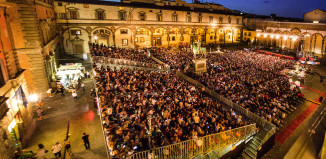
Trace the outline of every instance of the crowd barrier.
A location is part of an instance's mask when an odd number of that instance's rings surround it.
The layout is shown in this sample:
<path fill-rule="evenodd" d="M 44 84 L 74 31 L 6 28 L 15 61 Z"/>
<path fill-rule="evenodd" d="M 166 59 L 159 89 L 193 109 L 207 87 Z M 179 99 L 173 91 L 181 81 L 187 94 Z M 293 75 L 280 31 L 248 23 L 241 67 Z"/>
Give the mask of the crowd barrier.
<path fill-rule="evenodd" d="M 219 154 L 223 150 L 229 145 L 236 144 L 241 141 L 246 139 L 256 133 L 256 124 L 249 125 L 218 133 L 209 135 L 195 139 L 188 140 L 174 144 L 156 148 L 151 150 L 144 151 L 136 153 L 125 158 L 128 159 L 171 159 L 186 159 L 195 157 L 199 155 L 204 155 L 214 150 L 218 150 Z"/>
<path fill-rule="evenodd" d="M 111 158 L 111 151 L 110 151 L 107 139 L 104 129 L 102 122 L 103 124 L 103 117 L 101 112 L 102 112 L 101 108 L 100 104 L 101 105 L 99 98 L 98 91 L 96 90 L 98 90 L 96 86 L 96 82 L 97 82 L 94 78 L 93 83 L 94 81 L 94 86 L 96 91 L 94 92 L 96 93 L 97 105 L 98 110 L 100 110 L 99 113 L 101 124 L 102 131 L 104 138 L 106 150 L 106 155 L 107 153 L 108 158 Z M 95 58 L 91 58 L 90 61 L 91 59 L 91 63 L 98 62 L 93 60 Z M 95 68 L 92 68 L 92 76 L 94 76 L 94 74 L 93 69 Z"/>
<path fill-rule="evenodd" d="M 161 70 L 168 70 L 171 68 L 167 65 L 157 64 L 142 62 L 135 61 L 123 59 L 110 58 L 101 56 L 93 56 L 92 59 L 92 61 L 96 63 L 100 63 L 120 65 L 133 66 L 144 67 L 157 68 Z"/>

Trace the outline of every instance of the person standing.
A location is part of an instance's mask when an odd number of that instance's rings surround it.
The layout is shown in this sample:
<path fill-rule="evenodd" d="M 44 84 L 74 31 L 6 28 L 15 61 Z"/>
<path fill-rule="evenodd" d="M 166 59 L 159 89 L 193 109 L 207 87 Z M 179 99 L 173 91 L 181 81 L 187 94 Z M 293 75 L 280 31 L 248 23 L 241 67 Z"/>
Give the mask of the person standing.
<path fill-rule="evenodd" d="M 65 91 L 65 88 L 63 86 L 61 89 L 61 96 L 65 96 L 65 93 L 64 95 Z"/>
<path fill-rule="evenodd" d="M 72 96 L 73 96 L 75 103 L 77 100 L 77 94 L 76 90 L 74 90 L 72 92 Z"/>
<path fill-rule="evenodd" d="M 70 154 L 70 156 L 73 155 L 71 149 L 71 145 L 69 140 L 67 139 L 63 140 L 65 141 L 64 144 L 65 149 L 69 156 Z"/>
<path fill-rule="evenodd" d="M 320 83 L 323 84 L 323 76 L 320 76 Z"/>
<path fill-rule="evenodd" d="M 43 118 L 43 113 L 42 115 L 43 110 L 40 108 L 37 109 L 37 114 L 39 118 L 38 120 L 42 120 Z"/>
<path fill-rule="evenodd" d="M 85 133 L 83 133 L 83 135 L 82 139 L 84 143 L 85 148 L 87 149 L 85 150 L 90 149 L 89 137 L 90 136 Z"/>
<path fill-rule="evenodd" d="M 37 155 L 38 158 L 41 159 L 45 159 L 45 155 L 48 151 L 45 149 L 43 144 L 38 144 Z"/>
<path fill-rule="evenodd" d="M 61 149 L 62 147 L 60 143 L 58 141 L 54 146 L 53 145 L 51 149 L 54 155 L 57 159 L 61 159 Z"/>

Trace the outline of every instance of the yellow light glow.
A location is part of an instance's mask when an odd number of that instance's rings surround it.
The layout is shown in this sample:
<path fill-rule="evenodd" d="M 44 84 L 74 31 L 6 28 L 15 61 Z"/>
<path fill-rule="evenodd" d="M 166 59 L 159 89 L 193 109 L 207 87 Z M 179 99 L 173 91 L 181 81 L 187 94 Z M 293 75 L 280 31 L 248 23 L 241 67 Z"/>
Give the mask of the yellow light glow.
<path fill-rule="evenodd" d="M 284 36 L 283 39 L 286 40 L 288 39 L 288 36 Z"/>
<path fill-rule="evenodd" d="M 259 33 L 257 33 L 257 37 L 260 37 L 261 34 Z"/>
<path fill-rule="evenodd" d="M 15 120 L 14 120 L 9 124 L 8 129 L 10 133 L 12 130 L 16 125 L 17 124 Z"/>
<path fill-rule="evenodd" d="M 274 35 L 271 35 L 271 38 L 274 38 Z"/>
<path fill-rule="evenodd" d="M 28 99 L 30 100 L 28 101 L 35 102 L 39 99 L 38 98 L 37 94 L 32 94 L 30 95 L 29 95 Z"/>
<path fill-rule="evenodd" d="M 278 35 L 276 35 L 276 39 L 279 39 L 281 37 Z"/>
<path fill-rule="evenodd" d="M 293 37 L 292 40 L 295 41 L 299 38 L 297 37 Z"/>
<path fill-rule="evenodd" d="M 99 38 L 96 36 L 94 36 L 94 39 L 97 40 Z"/>
<path fill-rule="evenodd" d="M 267 34 L 262 35 L 264 36 L 265 39 L 267 36 Z"/>

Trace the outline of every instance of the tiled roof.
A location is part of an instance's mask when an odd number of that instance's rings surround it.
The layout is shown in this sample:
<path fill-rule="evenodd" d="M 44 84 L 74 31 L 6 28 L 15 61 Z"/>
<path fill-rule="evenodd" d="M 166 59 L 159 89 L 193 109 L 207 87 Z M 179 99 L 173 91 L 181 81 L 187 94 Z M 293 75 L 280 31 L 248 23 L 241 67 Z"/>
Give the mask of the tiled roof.
<path fill-rule="evenodd" d="M 230 15 L 234 15 L 241 16 L 240 14 L 232 12 L 231 10 L 212 10 L 212 11 L 206 8 L 194 8 L 193 11 L 190 7 L 184 6 L 160 6 L 156 5 L 153 3 L 126 3 L 109 1 L 91 0 L 56 0 L 58 1 L 72 3 L 91 4 L 100 5 L 117 6 L 121 6 L 139 8 L 145 8 L 158 9 L 165 10 L 184 11 L 197 12 L 206 13 L 221 14 Z"/>

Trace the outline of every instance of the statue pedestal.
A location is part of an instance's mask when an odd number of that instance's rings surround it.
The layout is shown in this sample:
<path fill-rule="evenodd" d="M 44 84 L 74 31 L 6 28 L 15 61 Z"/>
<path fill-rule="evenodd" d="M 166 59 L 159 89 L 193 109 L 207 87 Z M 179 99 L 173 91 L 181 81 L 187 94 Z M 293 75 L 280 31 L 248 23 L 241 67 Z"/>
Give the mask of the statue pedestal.
<path fill-rule="evenodd" d="M 202 59 L 195 59 L 193 60 L 194 64 L 194 69 L 195 73 L 200 73 L 205 72 L 207 71 L 206 64 L 206 60 L 208 59 L 204 58 L 200 58 Z"/>

